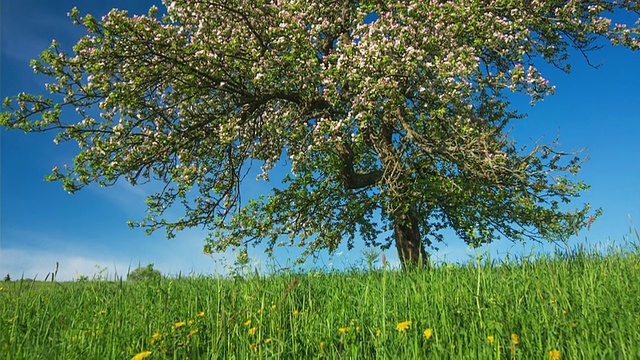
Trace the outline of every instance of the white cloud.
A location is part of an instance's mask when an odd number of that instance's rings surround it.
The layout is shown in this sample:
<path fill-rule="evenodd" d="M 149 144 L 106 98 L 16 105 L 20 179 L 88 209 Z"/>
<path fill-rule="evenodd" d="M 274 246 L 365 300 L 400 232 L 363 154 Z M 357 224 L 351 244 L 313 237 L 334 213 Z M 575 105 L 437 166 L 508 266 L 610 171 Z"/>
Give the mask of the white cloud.
<path fill-rule="evenodd" d="M 12 279 L 33 278 L 44 280 L 47 275 L 54 272 L 58 262 L 58 272 L 55 280 L 64 281 L 74 280 L 77 274 L 96 278 L 103 268 L 102 278 L 113 279 L 117 276 L 125 276 L 131 270 L 151 263 L 165 275 L 197 275 L 204 274 L 208 275 L 225 274 L 227 267 L 236 258 L 231 254 L 216 254 L 209 256 L 202 254 L 203 235 L 196 232 L 185 233 L 179 238 L 168 241 L 160 236 L 149 236 L 139 233 L 123 241 L 107 242 L 89 238 L 80 239 L 28 231 L 28 242 L 15 240 L 12 236 L 10 241 L 4 241 L 0 253 L 0 274 L 2 278 L 9 273 Z"/>
<path fill-rule="evenodd" d="M 58 265 L 56 280 L 63 281 L 69 281 L 75 279 L 77 274 L 91 277 L 91 275 L 98 276 L 100 269 L 107 269 L 101 275 L 109 279 L 114 279 L 116 275 L 120 276 L 126 272 L 127 264 L 122 262 L 111 262 L 104 259 L 85 257 L 50 251 L 43 251 L 23 249 L 8 249 L 4 248 L 0 255 L 0 274 L 5 275 L 9 273 L 12 279 L 28 278 L 42 280 L 46 278 L 51 279 L 51 275 L 56 271 L 56 262 Z"/>

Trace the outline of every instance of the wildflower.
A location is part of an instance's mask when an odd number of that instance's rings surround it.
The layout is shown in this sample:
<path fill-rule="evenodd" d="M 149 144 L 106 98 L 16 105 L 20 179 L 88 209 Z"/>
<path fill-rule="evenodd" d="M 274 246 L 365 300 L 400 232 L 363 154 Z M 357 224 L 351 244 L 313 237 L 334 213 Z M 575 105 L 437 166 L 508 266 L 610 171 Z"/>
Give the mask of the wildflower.
<path fill-rule="evenodd" d="M 250 344 L 251 349 L 255 352 L 257 352 L 257 345 L 253 343 Z"/>
<path fill-rule="evenodd" d="M 271 306 L 272 310 L 275 310 L 276 309 L 276 305 L 274 302 Z"/>
<path fill-rule="evenodd" d="M 376 336 L 380 336 L 381 334 L 381 330 L 379 329 L 377 329 L 376 334 Z"/>
<path fill-rule="evenodd" d="M 141 352 L 132 357 L 131 360 L 141 360 L 146 358 L 152 354 L 152 351 L 143 351 L 145 352 Z"/>
<path fill-rule="evenodd" d="M 200 311 L 202 312 L 198 312 L 196 315 L 196 317 L 204 317 L 205 313 L 204 311 Z"/>
<path fill-rule="evenodd" d="M 262 308 L 261 308 L 257 310 L 257 314 L 262 314 L 263 310 Z"/>
<path fill-rule="evenodd" d="M 270 338 L 266 338 L 264 341 L 265 344 L 267 344 L 271 342 L 273 340 Z"/>
<path fill-rule="evenodd" d="M 512 335 L 511 333 L 512 344 L 514 345 L 518 345 L 519 343 L 519 338 L 517 334 L 513 333 Z"/>
<path fill-rule="evenodd" d="M 194 324 L 194 320 L 189 319 L 191 320 L 188 321 L 188 325 L 191 326 Z"/>
<path fill-rule="evenodd" d="M 356 326 L 355 330 L 356 332 L 360 331 L 360 326 Z"/>
<path fill-rule="evenodd" d="M 244 321 L 244 326 L 249 326 L 251 323 L 251 319 L 248 319 L 245 323 Z"/>
<path fill-rule="evenodd" d="M 430 328 L 426 328 L 423 333 L 424 337 L 428 340 L 429 339 L 433 336 L 433 330 Z"/>
<path fill-rule="evenodd" d="M 298 316 L 299 315 L 299 311 L 298 310 L 294 310 L 293 312 L 293 316 Z"/>
<path fill-rule="evenodd" d="M 183 321 L 176 323 L 174 326 L 175 329 L 177 329 L 185 325 L 186 323 Z"/>
<path fill-rule="evenodd" d="M 322 342 L 321 340 L 320 345 L 321 350 L 324 350 L 325 346 L 325 342 L 323 340 Z"/>
<path fill-rule="evenodd" d="M 559 350 L 555 349 L 551 349 L 553 350 L 549 351 L 548 355 L 551 360 L 559 360 L 561 355 Z"/>
<path fill-rule="evenodd" d="M 341 334 L 345 334 L 345 333 L 349 332 L 350 328 L 348 327 L 343 327 L 338 329 Z"/>
<path fill-rule="evenodd" d="M 410 321 L 405 321 L 398 323 L 398 325 L 396 327 L 397 331 L 402 332 L 406 331 L 410 326 L 412 323 L 412 321 L 408 320 Z"/>
<path fill-rule="evenodd" d="M 160 340 L 161 340 L 162 336 L 163 335 L 159 332 L 157 331 L 153 333 L 151 343 L 154 344 Z"/>
<path fill-rule="evenodd" d="M 248 330 L 249 335 L 254 336 L 257 330 L 257 328 L 255 327 L 253 327 Z"/>
<path fill-rule="evenodd" d="M 189 334 L 190 335 L 195 335 L 199 333 L 199 329 L 197 328 L 195 328 L 191 330 Z"/>
<path fill-rule="evenodd" d="M 489 343 L 493 344 L 495 340 L 494 336 L 493 335 L 489 335 L 488 337 L 487 335 L 487 341 L 488 339 Z"/>

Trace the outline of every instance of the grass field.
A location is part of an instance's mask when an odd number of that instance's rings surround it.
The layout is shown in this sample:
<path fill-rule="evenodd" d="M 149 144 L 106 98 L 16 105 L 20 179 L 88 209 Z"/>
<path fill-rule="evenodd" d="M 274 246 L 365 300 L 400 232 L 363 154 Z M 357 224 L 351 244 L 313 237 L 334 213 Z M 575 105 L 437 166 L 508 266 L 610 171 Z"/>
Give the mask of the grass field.
<path fill-rule="evenodd" d="M 187 277 L 146 282 L 104 281 L 51 282 L 17 281 L 0 283 L 0 358 L 7 359 L 352 359 L 636 359 L 640 358 L 640 252 L 637 245 L 624 250 L 612 249 L 605 253 L 586 251 L 497 263 L 484 259 L 464 265 L 443 265 L 407 273 L 389 269 L 299 273 L 281 272 L 265 277 L 247 272 L 246 276 L 233 278 Z"/>

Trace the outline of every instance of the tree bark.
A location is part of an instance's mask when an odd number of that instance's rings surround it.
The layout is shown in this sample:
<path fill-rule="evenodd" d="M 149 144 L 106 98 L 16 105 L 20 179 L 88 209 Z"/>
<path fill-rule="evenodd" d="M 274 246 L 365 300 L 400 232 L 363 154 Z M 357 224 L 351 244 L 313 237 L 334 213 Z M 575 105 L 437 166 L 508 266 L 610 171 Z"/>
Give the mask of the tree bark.
<path fill-rule="evenodd" d="M 408 270 L 414 268 L 422 267 L 428 265 L 428 257 L 421 237 L 418 220 L 412 212 L 405 215 L 400 215 L 395 219 L 394 232 L 395 241 L 398 254 L 403 270 Z"/>

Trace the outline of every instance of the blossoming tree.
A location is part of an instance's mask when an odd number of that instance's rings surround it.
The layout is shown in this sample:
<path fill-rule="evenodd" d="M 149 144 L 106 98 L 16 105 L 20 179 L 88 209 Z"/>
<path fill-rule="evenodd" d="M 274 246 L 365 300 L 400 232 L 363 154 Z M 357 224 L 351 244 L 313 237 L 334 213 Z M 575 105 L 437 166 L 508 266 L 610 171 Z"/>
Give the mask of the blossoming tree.
<path fill-rule="evenodd" d="M 70 167 L 54 170 L 48 179 L 59 180 L 72 193 L 91 183 L 107 186 L 122 178 L 135 185 L 152 179 L 167 185 L 148 198 L 148 217 L 131 225 L 153 231 L 165 227 L 169 238 L 185 227 L 206 226 L 210 231 L 204 250 L 216 251 L 264 242 L 268 251 L 280 244 L 304 247 L 306 255 L 324 249 L 333 250 L 345 240 L 350 249 L 357 240 L 368 246 L 396 246 L 403 266 L 425 262 L 427 249 L 443 239 L 442 230 L 451 227 L 464 242 L 477 245 L 499 239 L 562 239 L 588 224 L 598 214 L 585 205 L 574 210 L 565 205 L 588 186 L 569 178 L 579 170 L 582 160 L 574 154 L 559 150 L 556 142 L 535 145 L 529 149 L 517 147 L 505 129 L 511 120 L 523 116 L 510 107 L 506 97 L 510 91 L 528 94 L 534 103 L 555 90 L 537 68 L 545 62 L 569 72 L 569 52 L 585 54 L 607 41 L 638 50 L 638 24 L 613 24 L 606 14 L 637 13 L 640 6 L 636 1 L 379 0 L 375 1 L 335 0 L 178 0 L 166 2 L 166 16 L 153 7 L 148 15 L 131 17 L 126 11 L 113 10 L 100 20 L 73 9 L 69 17 L 89 31 L 74 47 L 72 54 L 63 52 L 56 41 L 32 63 L 34 70 L 56 79 L 45 88 L 54 95 L 50 98 L 23 93 L 5 101 L 0 120 L 3 126 L 33 132 L 55 130 L 57 141 L 76 141 L 81 149 Z M 241 201 L 241 186 L 251 164 L 260 164 L 264 181 L 281 163 L 291 169 L 270 193 Z M 175 204 L 184 206 L 184 217 L 168 219 L 166 211 Z M 69 107 L 80 117 L 63 113 Z"/>

